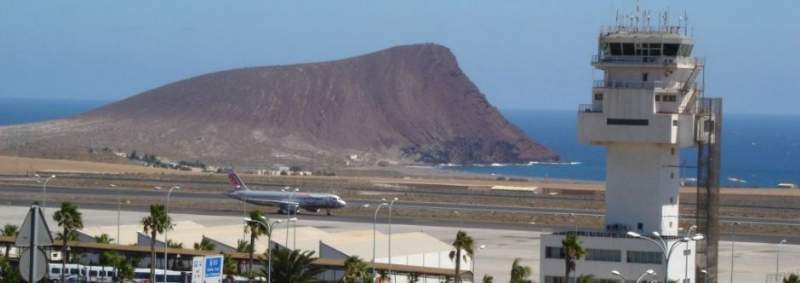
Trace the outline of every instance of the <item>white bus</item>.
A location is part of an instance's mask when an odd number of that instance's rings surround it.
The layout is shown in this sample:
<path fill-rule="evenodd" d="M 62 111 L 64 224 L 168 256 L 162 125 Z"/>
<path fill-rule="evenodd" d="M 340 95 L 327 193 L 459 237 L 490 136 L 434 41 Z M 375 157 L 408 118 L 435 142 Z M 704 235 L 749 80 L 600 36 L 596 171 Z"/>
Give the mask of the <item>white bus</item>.
<path fill-rule="evenodd" d="M 180 283 L 190 281 L 191 277 L 190 272 L 186 272 L 167 270 L 167 275 L 166 273 L 168 283 Z M 134 275 L 134 282 L 139 283 L 150 283 L 150 268 L 136 268 Z M 156 278 L 156 282 L 164 282 L 164 269 L 155 269 Z"/>

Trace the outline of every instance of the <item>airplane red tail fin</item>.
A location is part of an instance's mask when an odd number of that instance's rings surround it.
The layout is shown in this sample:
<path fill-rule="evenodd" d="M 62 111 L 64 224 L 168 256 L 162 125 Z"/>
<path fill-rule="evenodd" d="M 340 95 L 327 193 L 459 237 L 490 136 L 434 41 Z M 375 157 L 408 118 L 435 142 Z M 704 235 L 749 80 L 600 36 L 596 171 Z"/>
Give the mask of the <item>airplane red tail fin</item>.
<path fill-rule="evenodd" d="M 230 171 L 228 175 L 228 178 L 230 183 L 236 191 L 237 190 L 248 190 L 247 186 L 245 184 L 241 179 L 234 171 Z"/>

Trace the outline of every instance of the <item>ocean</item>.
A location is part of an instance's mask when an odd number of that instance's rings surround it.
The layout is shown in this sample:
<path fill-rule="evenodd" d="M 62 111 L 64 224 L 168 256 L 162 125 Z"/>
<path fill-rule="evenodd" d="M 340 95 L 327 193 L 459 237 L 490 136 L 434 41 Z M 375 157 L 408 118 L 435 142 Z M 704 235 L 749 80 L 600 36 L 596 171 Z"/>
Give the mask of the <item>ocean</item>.
<path fill-rule="evenodd" d="M 782 115 L 736 114 L 723 113 L 721 173 L 723 186 L 738 187 L 774 187 L 779 183 L 785 182 L 800 184 L 800 116 Z M 449 169 L 488 174 L 545 178 L 588 180 L 601 181 L 605 179 L 605 151 L 602 147 L 579 144 L 577 140 L 576 125 L 577 113 L 573 111 L 543 110 L 502 110 L 503 115 L 530 136 L 560 154 L 562 162 L 555 164 L 507 165 L 502 164 L 447 167 Z M 681 152 L 681 178 L 694 178 L 696 174 L 697 150 L 686 149 Z"/>
<path fill-rule="evenodd" d="M 724 186 L 773 187 L 782 182 L 800 184 L 800 116 L 782 115 L 732 114 L 725 113 L 723 124 L 722 181 Z M 497 164 L 462 166 L 448 166 L 443 168 L 477 173 L 528 177 L 601 181 L 605 179 L 605 151 L 602 147 L 579 144 L 576 137 L 576 111 L 556 110 L 507 110 L 501 110 L 505 117 L 537 141 L 559 153 L 563 162 L 556 164 L 539 164 L 511 165 Z M 0 125 L 6 125 L 36 122 L 67 117 L 90 110 L 108 103 L 107 101 L 52 99 L 0 98 Z M 681 175 L 685 178 L 695 177 L 696 163 L 696 151 L 689 149 L 681 152 L 682 158 Z"/>

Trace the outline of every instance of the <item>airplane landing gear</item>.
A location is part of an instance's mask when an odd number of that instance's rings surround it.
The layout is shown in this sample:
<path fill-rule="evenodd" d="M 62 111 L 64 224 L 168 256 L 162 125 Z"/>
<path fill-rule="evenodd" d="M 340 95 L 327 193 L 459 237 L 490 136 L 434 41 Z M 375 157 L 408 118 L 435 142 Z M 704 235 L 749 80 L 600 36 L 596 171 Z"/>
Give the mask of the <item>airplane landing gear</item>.
<path fill-rule="evenodd" d="M 326 211 L 326 215 L 329 216 L 331 216 L 331 212 L 330 209 L 327 209 Z"/>

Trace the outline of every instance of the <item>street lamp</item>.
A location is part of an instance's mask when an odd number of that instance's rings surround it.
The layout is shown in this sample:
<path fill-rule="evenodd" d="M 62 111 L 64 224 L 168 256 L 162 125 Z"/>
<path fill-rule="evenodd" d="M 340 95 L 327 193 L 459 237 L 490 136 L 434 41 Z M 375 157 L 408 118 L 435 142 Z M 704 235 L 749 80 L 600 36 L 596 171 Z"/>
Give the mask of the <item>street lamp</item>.
<path fill-rule="evenodd" d="M 48 177 L 45 178 L 40 176 L 39 174 L 37 174 L 33 175 L 37 178 L 39 178 L 36 182 L 43 183 L 43 198 L 41 207 L 46 210 L 47 192 L 47 185 L 52 179 L 56 178 L 56 175 L 52 175 Z M 46 179 L 42 182 L 41 179 L 43 178 Z"/>
<path fill-rule="evenodd" d="M 292 214 L 295 214 L 299 204 L 293 201 L 294 194 L 299 191 L 299 188 L 294 188 L 292 191 L 290 187 L 286 187 L 281 190 L 281 191 L 286 192 L 290 192 L 289 203 L 287 204 L 286 219 L 287 223 L 286 238 L 286 248 L 289 249 L 288 245 L 290 218 Z"/>
<path fill-rule="evenodd" d="M 382 207 L 390 205 L 388 204 L 390 203 L 383 202 L 377 206 L 374 214 L 373 231 L 373 241 L 372 258 L 371 263 L 373 278 L 375 278 L 377 274 L 375 270 L 376 248 L 376 230 L 377 216 L 379 211 Z M 367 204 L 363 207 L 367 208 L 370 206 Z"/>
<path fill-rule="evenodd" d="M 288 250 L 289 248 L 289 235 L 288 231 L 290 230 L 292 223 L 297 223 L 297 218 L 295 217 L 291 217 L 293 218 L 289 218 L 286 223 L 287 227 L 286 226 L 287 232 L 286 242 L 285 245 Z M 296 226 L 296 224 L 295 224 L 295 228 Z M 296 237 L 295 238 L 296 240 Z"/>
<path fill-rule="evenodd" d="M 734 262 L 735 250 L 736 230 L 736 226 L 740 224 L 739 222 L 734 222 L 732 226 L 732 230 L 731 249 L 731 258 L 730 269 L 731 273 L 730 278 L 730 282 L 733 283 L 734 281 Z"/>
<path fill-rule="evenodd" d="M 472 261 L 472 272 L 474 276 L 476 269 L 477 257 L 477 253 L 474 254 Z M 479 252 L 486 248 L 486 245 L 483 245 L 483 244 L 479 246 L 478 250 Z"/>
<path fill-rule="evenodd" d="M 685 258 L 684 275 L 684 280 L 687 281 L 688 277 L 688 258 L 690 253 L 691 253 L 688 247 L 688 240 L 685 244 L 684 254 Z M 691 225 L 693 226 L 690 226 L 686 235 L 693 235 L 698 227 L 695 225 Z"/>
<path fill-rule="evenodd" d="M 665 268 L 664 277 L 664 282 L 669 282 L 668 273 L 669 269 L 668 268 L 671 255 L 677 245 L 682 242 L 695 241 L 702 240 L 704 235 L 698 234 L 691 237 L 684 237 L 670 245 L 667 242 L 659 233 L 655 231 L 652 233 L 658 240 L 653 239 L 649 237 L 645 237 L 636 232 L 628 231 L 627 235 L 634 238 L 644 239 L 652 243 L 661 249 L 663 256 Z"/>
<path fill-rule="evenodd" d="M 647 276 L 655 276 L 656 274 L 652 269 L 648 269 L 642 274 L 641 274 L 635 282 L 639 283 Z M 611 270 L 611 274 L 621 279 L 623 283 L 627 282 L 627 280 L 620 272 L 616 270 Z"/>
<path fill-rule="evenodd" d="M 164 246 L 165 244 L 164 251 L 164 282 L 167 283 L 167 278 L 166 274 L 168 258 L 168 250 L 169 246 L 168 237 L 168 232 L 171 227 L 167 227 L 164 231 Z M 180 186 L 174 185 L 167 190 L 165 208 L 165 213 L 168 220 L 169 218 L 169 204 L 172 191 L 180 189 Z M 157 186 L 154 188 L 157 190 L 163 190 L 163 187 Z M 169 221 L 171 225 L 171 221 Z"/>
<path fill-rule="evenodd" d="M 395 202 L 399 200 L 396 196 L 389 203 L 389 210 L 388 243 L 388 276 L 391 278 L 390 281 L 395 282 L 394 277 L 392 273 L 392 241 L 391 243 L 392 235 L 392 209 Z"/>
<path fill-rule="evenodd" d="M 268 279 L 267 283 L 271 283 L 272 258 L 271 249 L 271 236 L 273 229 L 273 225 L 282 223 L 282 220 L 276 220 L 271 223 L 267 224 L 268 219 L 262 215 L 260 220 L 255 220 L 248 217 L 243 218 L 245 222 L 252 222 L 257 223 L 263 227 L 267 228 L 267 233 L 268 237 L 267 244 L 268 268 Z M 256 247 L 251 247 L 254 249 Z"/>
<path fill-rule="evenodd" d="M 788 240 L 784 239 L 777 244 L 776 249 L 776 278 L 779 278 L 780 276 L 780 246 L 788 242 L 786 241 Z"/>
<path fill-rule="evenodd" d="M 118 246 L 120 243 L 120 224 L 121 204 L 121 196 L 120 189 L 114 184 L 110 184 L 109 186 L 116 189 L 117 199 L 118 208 L 117 219 L 117 231 L 116 240 Z"/>
<path fill-rule="evenodd" d="M 703 275 L 704 281 L 703 279 L 704 283 L 706 283 L 708 282 L 708 271 L 705 269 L 701 269 L 700 271 Z"/>

